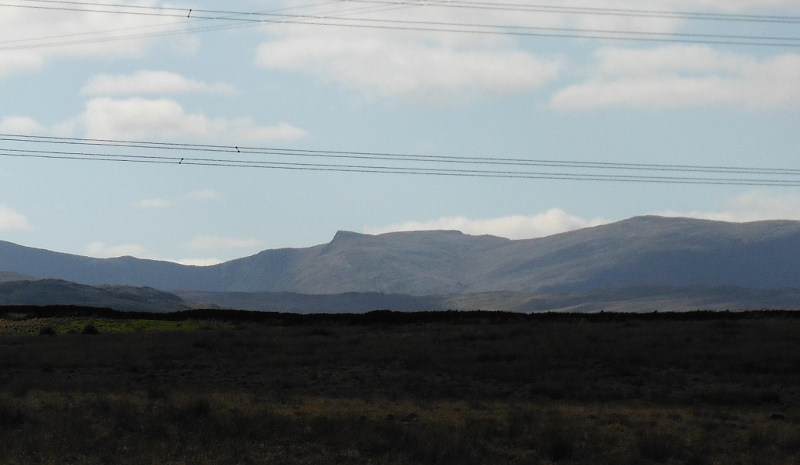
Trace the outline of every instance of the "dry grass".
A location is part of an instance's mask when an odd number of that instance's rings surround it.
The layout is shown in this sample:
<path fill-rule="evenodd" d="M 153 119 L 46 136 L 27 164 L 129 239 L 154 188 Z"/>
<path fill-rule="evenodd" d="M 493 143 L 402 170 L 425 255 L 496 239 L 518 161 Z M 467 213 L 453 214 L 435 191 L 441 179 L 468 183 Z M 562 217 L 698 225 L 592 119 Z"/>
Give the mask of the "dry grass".
<path fill-rule="evenodd" d="M 0 321 L 6 335 L 0 335 L 0 464 L 100 464 L 104 463 L 245 464 L 549 464 L 799 464 L 800 451 L 800 322 L 794 319 L 645 321 L 625 320 L 591 323 L 576 321 L 493 321 L 470 319 L 446 322 L 273 324 L 196 321 L 174 326 L 143 322 L 126 327 L 119 321 L 97 319 Z M 83 335 L 81 329 L 91 322 L 100 333 Z"/>
<path fill-rule="evenodd" d="M 0 463 L 84 464 L 119 463 L 185 463 L 189 464 L 282 463 L 290 464 L 323 463 L 459 463 L 558 463 L 597 464 L 690 463 L 795 464 L 800 447 L 799 416 L 773 420 L 759 412 L 741 411 L 724 413 L 708 408 L 659 408 L 622 405 L 578 405 L 559 403 L 509 403 L 499 402 L 471 404 L 460 401 L 420 402 L 408 399 L 402 401 L 292 397 L 287 399 L 260 398 L 249 394 L 178 394 L 154 398 L 144 391 L 125 395 L 31 391 L 22 397 L 0 396 Z"/>

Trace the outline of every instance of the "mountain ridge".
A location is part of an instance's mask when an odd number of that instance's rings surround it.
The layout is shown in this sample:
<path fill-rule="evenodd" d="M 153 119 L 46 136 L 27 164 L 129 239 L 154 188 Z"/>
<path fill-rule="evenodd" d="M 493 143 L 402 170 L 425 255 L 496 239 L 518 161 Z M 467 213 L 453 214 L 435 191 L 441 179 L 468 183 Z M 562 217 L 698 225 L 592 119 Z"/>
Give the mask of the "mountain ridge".
<path fill-rule="evenodd" d="M 632 286 L 736 286 L 759 289 L 800 287 L 800 222 L 785 220 L 733 223 L 699 219 L 644 216 L 534 239 L 514 240 L 489 235 L 475 236 L 456 231 L 394 232 L 374 235 L 339 230 L 330 242 L 310 247 L 271 249 L 216 265 L 202 267 L 128 257 L 99 259 L 37 249 L 0 241 L 0 270 L 40 278 L 61 279 L 89 285 L 107 284 L 151 287 L 156 289 L 216 292 L 290 292 L 308 294 L 337 294 L 351 292 L 370 292 L 418 295 L 477 293 L 499 291 L 526 292 L 580 292 L 595 288 L 618 288 Z"/>
<path fill-rule="evenodd" d="M 92 286 L 56 279 L 41 279 L 0 282 L 0 305 L 5 306 L 27 305 L 32 306 L 65 305 L 92 307 L 104 307 L 124 311 L 170 312 L 191 309 L 190 305 L 177 295 L 145 287 L 121 286 L 110 285 Z"/>

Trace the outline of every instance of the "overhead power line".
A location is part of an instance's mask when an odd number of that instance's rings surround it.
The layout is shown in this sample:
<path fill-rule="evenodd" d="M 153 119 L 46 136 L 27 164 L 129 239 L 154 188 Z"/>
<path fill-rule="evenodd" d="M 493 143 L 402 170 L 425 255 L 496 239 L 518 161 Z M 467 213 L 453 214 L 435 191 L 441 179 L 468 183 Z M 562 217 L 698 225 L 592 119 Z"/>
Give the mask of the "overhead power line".
<path fill-rule="evenodd" d="M 291 170 L 423 175 L 480 178 L 505 178 L 657 183 L 672 184 L 735 185 L 786 187 L 800 187 L 800 169 L 755 167 L 630 163 L 532 159 L 425 155 L 346 151 L 308 150 L 240 146 L 73 138 L 0 134 L 0 141 L 17 145 L 35 145 L 43 148 L 0 147 L 0 156 L 26 158 L 183 165 Z M 88 147 L 82 151 L 51 148 L 65 145 Z M 557 171 L 530 171 L 531 167 L 561 170 Z M 136 153 L 119 153 L 120 149 L 136 149 Z M 158 154 L 159 151 L 182 152 L 175 155 Z M 206 153 L 212 156 L 185 156 L 194 153 Z M 238 158 L 245 155 L 260 156 L 255 159 Z M 236 154 L 237 158 L 221 157 L 222 154 Z M 156 153 L 143 155 L 142 150 Z"/>
<path fill-rule="evenodd" d="M 168 28 L 189 23 L 203 22 L 207 25 L 209 19 L 224 21 L 233 19 L 226 17 L 202 18 L 194 16 L 189 19 L 181 17 L 179 21 L 126 28 L 122 28 L 42 37 L 0 41 L 0 50 L 11 50 L 45 48 L 79 45 L 115 41 L 143 39 L 149 38 L 227 30 L 261 26 L 260 22 L 237 22 L 233 24 L 213 25 L 185 28 Z M 341 0 L 323 2 L 276 9 L 252 14 L 260 14 L 336 4 L 340 4 Z M 384 7 L 377 8 L 373 7 L 356 8 L 337 12 L 338 16 L 367 12 L 383 11 L 400 7 Z M 167 30 L 129 34 L 117 34 L 121 32 L 146 29 L 163 28 L 167 26 Z M 136 7 L 140 8 L 158 8 L 156 7 Z M 276 21 L 276 23 L 284 23 L 284 21 Z"/>
<path fill-rule="evenodd" d="M 679 11 L 587 7 L 556 6 L 531 4 L 460 1 L 456 0 L 419 2 L 406 0 L 342 0 L 347 2 L 362 3 L 399 4 L 411 4 L 442 8 L 453 8 L 507 11 L 588 15 L 659 18 L 672 19 L 682 19 L 708 21 L 754 22 L 769 23 L 782 23 L 795 24 L 800 23 L 800 16 L 733 14 Z"/>
<path fill-rule="evenodd" d="M 478 9 L 523 11 L 565 14 L 650 17 L 674 19 L 688 19 L 708 21 L 763 22 L 800 24 L 800 16 L 782 15 L 763 15 L 701 12 L 589 7 L 557 6 L 536 4 L 464 1 L 458 0 L 437 1 L 415 0 L 339 0 L 339 3 L 360 3 L 378 5 L 427 7 L 434 8 L 471 8 Z M 74 7 L 97 7 L 127 9 L 134 11 L 170 11 L 176 15 L 184 15 L 191 9 L 189 8 L 163 7 L 93 2 L 84 2 L 64 0 L 18 0 L 29 3 L 55 5 L 70 5 Z M 218 9 L 191 8 L 194 13 L 242 16 L 269 16 L 271 12 L 254 12 Z"/>
<path fill-rule="evenodd" d="M 473 23 L 367 18 L 350 18 L 341 16 L 342 12 L 326 14 L 295 14 L 222 10 L 191 9 L 193 20 L 208 20 L 258 24 L 298 24 L 318 26 L 427 32 L 461 33 L 485 35 L 500 35 L 530 37 L 574 38 L 648 42 L 659 42 L 782 47 L 800 47 L 800 37 L 723 34 L 659 32 L 601 29 L 544 27 Z M 50 0 L 25 0 L 38 5 L 0 4 L 0 6 L 56 10 L 126 14 L 180 18 L 188 17 L 188 9 L 164 8 L 135 5 L 107 4 Z M 0 50 L 5 50 L 72 45 L 94 42 L 93 38 L 72 41 L 9 45 L 0 41 Z M 134 39 L 185 33 L 189 30 L 128 35 L 113 37 L 112 40 Z M 395 6 L 426 6 L 430 4 L 414 2 L 384 2 L 365 0 L 347 0 Z M 242 26 L 228 24 L 194 29 L 190 32 L 203 32 L 233 28 Z M 758 16 L 760 23 L 770 18 L 783 18 L 784 22 L 800 21 L 799 17 Z M 746 17 L 757 17 L 753 15 L 742 15 L 741 21 Z M 614 10 L 609 10 L 605 12 L 611 15 Z M 637 10 L 619 10 L 624 11 L 641 11 Z"/>

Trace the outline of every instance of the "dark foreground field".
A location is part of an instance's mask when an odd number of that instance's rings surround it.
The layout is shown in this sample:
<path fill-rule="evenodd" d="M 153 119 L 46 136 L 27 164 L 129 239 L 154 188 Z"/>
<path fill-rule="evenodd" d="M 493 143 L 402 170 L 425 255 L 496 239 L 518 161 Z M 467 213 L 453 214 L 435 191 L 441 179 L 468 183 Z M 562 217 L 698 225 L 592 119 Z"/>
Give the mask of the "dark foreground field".
<path fill-rule="evenodd" d="M 505 463 L 644 464 L 800 464 L 800 314 L 780 312 L 619 315 L 536 315 L 469 313 L 335 315 L 293 315 L 199 312 L 153 316 L 61 308 L 0 310 L 0 464 L 56 463 L 315 464 Z"/>

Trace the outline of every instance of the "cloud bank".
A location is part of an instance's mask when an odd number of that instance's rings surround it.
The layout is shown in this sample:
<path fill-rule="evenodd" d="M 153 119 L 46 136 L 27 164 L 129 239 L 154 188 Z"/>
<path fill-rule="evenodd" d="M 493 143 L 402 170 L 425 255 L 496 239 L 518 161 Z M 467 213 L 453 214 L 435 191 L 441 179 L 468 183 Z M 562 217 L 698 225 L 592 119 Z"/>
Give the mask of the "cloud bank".
<path fill-rule="evenodd" d="M 313 74 L 324 81 L 333 81 L 350 88 L 392 96 L 424 93 L 430 91 L 458 92 L 463 91 L 478 91 L 495 94 L 506 94 L 534 88 L 556 77 L 561 65 L 554 61 L 542 60 L 522 51 L 505 50 L 501 51 L 467 50 L 402 41 L 397 42 L 345 34 L 328 37 L 318 34 L 289 37 L 262 44 L 258 47 L 256 63 L 265 68 Z"/>
<path fill-rule="evenodd" d="M 87 101 L 83 114 L 47 128 L 30 117 L 11 116 L 0 119 L 0 132 L 28 134 L 47 133 L 63 137 L 71 137 L 82 131 L 86 137 L 101 139 L 155 139 L 204 141 L 223 140 L 230 144 L 237 140 L 250 143 L 295 141 L 308 137 L 308 132 L 284 122 L 271 126 L 260 126 L 251 118 L 211 118 L 202 113 L 187 113 L 178 102 L 168 99 L 146 99 L 138 97 L 123 99 L 103 97 Z"/>
<path fill-rule="evenodd" d="M 218 195 L 216 191 L 212 189 L 206 189 L 189 192 L 177 199 L 154 198 L 150 199 L 145 199 L 134 202 L 133 206 L 140 209 L 161 209 L 171 207 L 181 202 L 204 202 L 214 200 L 218 198 Z"/>
<path fill-rule="evenodd" d="M 309 74 L 326 83 L 332 83 L 370 95 L 393 96 L 458 96 L 464 94 L 506 95 L 530 90 L 545 84 L 558 76 L 563 66 L 560 59 L 537 56 L 521 48 L 511 36 L 467 34 L 441 31 L 391 30 L 376 28 L 322 28 L 299 24 L 288 24 L 269 27 L 271 37 L 256 49 L 255 64 L 267 69 Z M 420 21 L 431 23 L 490 23 L 504 26 L 525 25 L 558 26 L 563 24 L 562 15 L 523 15 L 512 11 L 439 8 L 429 5 L 424 8 L 393 8 L 369 13 L 368 18 L 401 22 L 391 24 L 420 26 Z M 327 5 L 306 11 L 308 15 L 335 15 L 338 8 L 346 10 L 353 8 L 342 4 L 336 7 Z"/>
<path fill-rule="evenodd" d="M 209 84 L 185 77 L 179 74 L 162 71 L 155 71 L 143 70 L 131 75 L 97 75 L 91 78 L 81 90 L 82 95 L 101 95 L 105 96 L 159 94 L 170 94 L 196 92 L 208 93 L 235 94 L 235 89 L 232 85 L 225 83 L 219 83 Z"/>
<path fill-rule="evenodd" d="M 184 258 L 186 259 L 169 260 L 165 260 L 183 265 L 192 266 L 212 266 L 223 262 L 224 261 L 214 258 Z"/>
<path fill-rule="evenodd" d="M 301 139 L 307 136 L 307 132 L 283 122 L 273 126 L 259 126 L 250 118 L 229 119 L 225 118 L 210 118 L 201 113 L 187 113 L 179 103 L 168 99 L 153 100 L 140 98 L 118 99 L 103 97 L 93 99 L 87 102 L 85 111 L 77 121 L 85 127 L 87 137 L 105 139 L 138 139 L 152 137 L 172 139 L 184 139 L 188 138 L 205 140 L 218 138 L 239 139 L 252 142 L 267 141 L 291 141 Z"/>
<path fill-rule="evenodd" d="M 5 117 L 0 120 L 0 132 L 16 134 L 22 134 L 26 135 L 35 134 L 43 132 L 45 128 L 32 119 L 27 117 L 11 116 L 13 117 Z"/>
<path fill-rule="evenodd" d="M 38 71 L 44 68 L 47 61 L 55 57 L 74 57 L 85 58 L 92 57 L 123 56 L 132 57 L 141 56 L 151 44 L 157 41 L 184 45 L 188 45 L 187 38 L 178 36 L 163 38 L 148 37 L 148 33 L 185 30 L 186 24 L 176 23 L 173 18 L 144 15 L 105 13 L 98 11 L 61 11 L 11 7 L 21 2 L 11 1 L 0 16 L 0 41 L 28 48 L 17 50 L 0 51 L 0 78 L 17 73 Z M 96 0 L 96 4 L 120 5 L 157 6 L 156 2 L 150 1 L 131 2 L 108 0 Z M 59 46 L 50 46 L 56 42 Z"/>
<path fill-rule="evenodd" d="M 745 55 L 718 51 L 706 46 L 671 46 L 647 49 L 602 48 L 595 53 L 596 63 L 589 80 L 557 91 L 551 99 L 551 107 L 560 110 L 581 110 L 612 106 L 665 108 L 724 104 L 755 108 L 779 107 L 800 104 L 800 55 L 791 53 L 760 59 Z"/>
<path fill-rule="evenodd" d="M 31 230 L 33 229 L 29 222 L 25 216 L 10 208 L 1 204 L 0 205 L 0 231 L 21 230 Z"/>
<path fill-rule="evenodd" d="M 769 191 L 755 190 L 741 195 L 728 202 L 728 207 L 725 211 L 713 212 L 679 212 L 674 210 L 658 213 L 663 216 L 686 217 L 733 222 L 744 222 L 770 220 L 800 220 L 800 194 L 796 192 L 777 194 Z"/>
<path fill-rule="evenodd" d="M 0 78 L 13 74 L 27 72 L 39 71 L 44 65 L 44 59 L 40 56 L 31 53 L 11 51 L 0 51 Z"/>
<path fill-rule="evenodd" d="M 558 208 L 553 208 L 539 214 L 531 216 L 511 216 L 481 220 L 475 220 L 462 217 L 445 217 L 426 222 L 410 221 L 377 228 L 368 227 L 363 230 L 368 234 L 379 234 L 400 231 L 442 230 L 458 230 L 466 234 L 479 235 L 491 235 L 513 239 L 525 239 L 543 237 L 550 235 L 603 224 L 609 222 L 601 218 L 585 219 L 570 215 Z"/>

